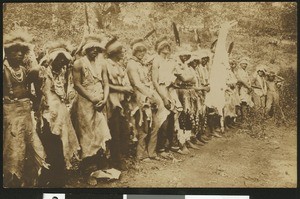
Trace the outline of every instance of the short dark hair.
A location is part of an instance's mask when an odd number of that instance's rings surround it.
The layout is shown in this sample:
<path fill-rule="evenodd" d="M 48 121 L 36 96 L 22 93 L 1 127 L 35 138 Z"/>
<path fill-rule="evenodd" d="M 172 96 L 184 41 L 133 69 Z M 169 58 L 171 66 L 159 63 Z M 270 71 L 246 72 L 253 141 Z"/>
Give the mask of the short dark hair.
<path fill-rule="evenodd" d="M 107 57 L 110 58 L 117 56 L 118 54 L 122 52 L 123 48 L 124 47 L 120 47 L 114 50 L 109 53 L 107 53 Z"/>
<path fill-rule="evenodd" d="M 104 51 L 99 47 L 94 46 L 94 47 L 87 48 L 86 51 L 89 51 L 94 48 L 96 49 L 98 53 L 102 53 Z"/>

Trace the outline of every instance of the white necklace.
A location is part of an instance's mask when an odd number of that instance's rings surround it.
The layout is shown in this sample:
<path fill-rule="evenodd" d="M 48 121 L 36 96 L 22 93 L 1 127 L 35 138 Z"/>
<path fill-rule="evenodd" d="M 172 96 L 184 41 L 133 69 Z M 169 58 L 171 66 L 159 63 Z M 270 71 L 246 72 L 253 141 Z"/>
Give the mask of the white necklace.
<path fill-rule="evenodd" d="M 23 82 L 24 78 L 24 76 L 22 68 L 18 69 L 20 70 L 15 71 L 11 66 L 7 66 L 7 67 L 9 70 L 12 76 L 16 81 L 20 83 Z"/>

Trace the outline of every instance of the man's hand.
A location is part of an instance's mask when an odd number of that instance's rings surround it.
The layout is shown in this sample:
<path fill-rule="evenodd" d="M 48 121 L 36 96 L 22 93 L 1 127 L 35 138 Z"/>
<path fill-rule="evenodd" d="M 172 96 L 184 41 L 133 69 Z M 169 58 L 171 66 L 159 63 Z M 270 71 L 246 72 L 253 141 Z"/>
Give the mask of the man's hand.
<path fill-rule="evenodd" d="M 101 100 L 98 98 L 94 97 L 89 100 L 94 104 L 92 105 L 94 105 L 98 104 Z"/>
<path fill-rule="evenodd" d="M 210 86 L 209 85 L 205 86 L 205 89 L 204 90 L 208 92 L 210 91 Z"/>
<path fill-rule="evenodd" d="M 253 88 L 249 87 L 248 88 L 248 94 L 250 94 L 253 90 Z"/>
<path fill-rule="evenodd" d="M 150 101 L 151 102 L 155 102 L 156 100 L 156 96 L 154 92 L 151 92 L 149 96 L 148 97 Z"/>
<path fill-rule="evenodd" d="M 173 74 L 177 77 L 182 77 L 182 74 L 180 73 L 175 73 Z"/>
<path fill-rule="evenodd" d="M 133 88 L 129 86 L 124 86 L 123 88 L 123 92 L 129 94 L 133 94 L 134 92 Z"/>
<path fill-rule="evenodd" d="M 106 103 L 106 101 L 102 100 L 98 102 L 98 103 L 94 105 L 96 110 L 100 112 L 102 111 Z"/>
<path fill-rule="evenodd" d="M 235 86 L 234 84 L 230 84 L 229 86 L 232 90 L 233 88 L 234 90 Z"/>

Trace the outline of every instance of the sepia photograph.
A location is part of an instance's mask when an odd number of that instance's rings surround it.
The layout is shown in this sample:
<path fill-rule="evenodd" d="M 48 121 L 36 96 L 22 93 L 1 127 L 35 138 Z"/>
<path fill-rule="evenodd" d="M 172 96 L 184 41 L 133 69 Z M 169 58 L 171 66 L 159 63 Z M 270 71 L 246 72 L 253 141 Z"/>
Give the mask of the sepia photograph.
<path fill-rule="evenodd" d="M 3 144 L 3 188 L 297 188 L 297 2 L 59 2 L 22 3 L 3 3 Z M 42 198 L 62 199 L 69 198 L 62 195 L 54 196 L 50 193 Z M 228 197 L 215 196 L 208 199 L 236 199 Z M 188 199 L 199 199 L 194 196 Z"/>

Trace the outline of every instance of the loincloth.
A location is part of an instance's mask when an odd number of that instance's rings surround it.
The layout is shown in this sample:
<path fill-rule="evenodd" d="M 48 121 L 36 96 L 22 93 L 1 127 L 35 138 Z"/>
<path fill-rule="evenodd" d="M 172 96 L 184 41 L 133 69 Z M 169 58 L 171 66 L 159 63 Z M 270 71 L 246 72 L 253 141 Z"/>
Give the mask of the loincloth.
<path fill-rule="evenodd" d="M 4 131 L 3 136 L 3 168 L 4 174 L 15 174 L 19 179 L 23 178 L 25 164 L 25 160 L 30 157 L 34 158 L 33 159 L 36 173 L 38 175 L 42 167 L 42 166 L 46 165 L 45 161 L 46 155 L 42 144 L 40 140 L 34 127 L 34 119 L 31 113 L 32 106 L 29 99 L 24 99 L 12 102 L 3 104 L 4 123 L 3 127 Z"/>

